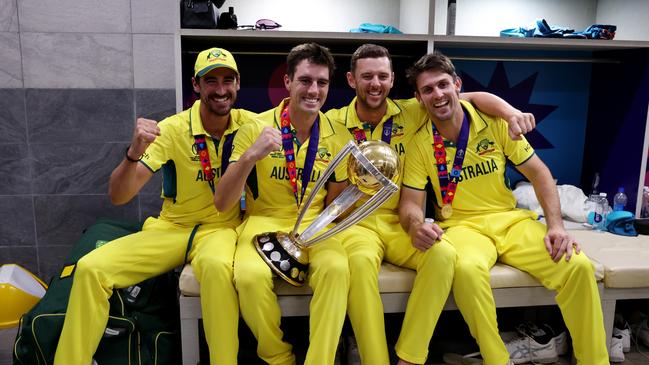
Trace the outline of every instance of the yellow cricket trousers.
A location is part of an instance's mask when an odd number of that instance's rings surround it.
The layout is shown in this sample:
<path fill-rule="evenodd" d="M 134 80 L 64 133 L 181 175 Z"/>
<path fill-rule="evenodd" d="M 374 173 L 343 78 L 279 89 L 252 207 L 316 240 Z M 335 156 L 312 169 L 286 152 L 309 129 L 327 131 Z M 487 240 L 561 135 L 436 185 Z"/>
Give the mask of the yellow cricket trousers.
<path fill-rule="evenodd" d="M 381 226 L 379 221 L 374 213 L 355 225 L 337 235 L 348 255 L 350 274 L 350 285 L 347 306 L 347 311 L 358 345 L 362 364 L 389 365 L 389 356 L 385 332 L 383 307 L 378 286 L 378 274 L 384 254 L 385 245 L 381 233 L 375 229 Z"/>
<path fill-rule="evenodd" d="M 385 258 L 389 263 L 418 271 L 407 304 L 406 311 L 399 338 L 395 346 L 396 353 L 399 358 L 412 363 L 423 364 L 428 356 L 428 347 L 441 312 L 446 302 L 452 286 L 456 259 L 456 251 L 446 235 L 425 252 L 420 251 L 413 247 L 409 235 L 400 227 L 398 215 L 383 216 L 376 228 L 386 244 Z"/>
<path fill-rule="evenodd" d="M 268 217 L 250 216 L 244 224 L 236 249 L 234 269 L 234 282 L 239 295 L 241 315 L 258 341 L 257 352 L 260 358 L 272 365 L 296 364 L 291 345 L 282 340 L 283 333 L 280 328 L 281 313 L 276 294 L 273 290 L 273 273 L 257 252 L 252 241 L 257 233 L 281 231 L 290 232 L 295 220 Z M 308 249 L 310 262 L 308 282 L 313 291 L 313 295 L 310 305 L 310 323 L 309 348 L 306 355 L 305 365 L 330 365 L 334 363 L 335 354 L 344 322 L 349 285 L 349 270 L 347 256 L 338 239 L 330 238 Z"/>
<path fill-rule="evenodd" d="M 55 356 L 54 365 L 91 364 L 93 355 L 103 335 L 109 316 L 109 299 L 114 288 L 125 288 L 173 269 L 184 262 L 188 241 L 194 227 L 183 227 L 157 218 L 147 218 L 142 231 L 115 240 L 94 250 L 79 260 L 76 268 L 64 325 Z M 234 229 L 215 225 L 201 225 L 196 232 L 188 258 L 191 262 L 197 279 L 201 285 L 201 303 L 206 337 L 210 352 L 210 363 L 215 364 L 236 364 L 238 348 L 238 300 L 233 284 L 233 262 L 237 235 Z"/>
<path fill-rule="evenodd" d="M 552 261 L 543 240 L 548 228 L 534 219 L 533 213 L 523 210 L 487 214 L 462 220 L 443 222 L 449 227 L 444 235 L 449 237 L 457 252 L 453 290 L 456 303 L 479 346 L 485 365 L 507 365 L 509 356 L 498 331 L 495 305 L 490 284 L 489 270 L 498 261 L 529 273 L 540 281 L 546 288 L 557 291 L 556 299 L 564 320 L 573 340 L 573 346 L 578 363 L 584 365 L 598 365 L 609 364 L 601 306 L 592 263 L 584 253 L 573 255 L 569 263 L 563 258 L 558 262 Z"/>

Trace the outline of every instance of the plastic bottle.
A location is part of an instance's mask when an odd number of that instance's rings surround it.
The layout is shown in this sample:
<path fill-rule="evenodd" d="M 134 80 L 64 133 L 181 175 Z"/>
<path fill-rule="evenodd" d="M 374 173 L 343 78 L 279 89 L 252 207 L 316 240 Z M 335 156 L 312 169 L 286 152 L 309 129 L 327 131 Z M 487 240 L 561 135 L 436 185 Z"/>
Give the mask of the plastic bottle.
<path fill-rule="evenodd" d="M 608 201 L 607 198 L 607 194 L 602 191 L 599 195 L 599 201 L 596 208 L 595 213 L 595 229 L 602 231 L 606 231 L 606 221 L 609 209 Z"/>
<path fill-rule="evenodd" d="M 619 187 L 618 190 L 613 199 L 613 210 L 616 211 L 621 211 L 625 210 L 625 207 L 627 203 L 627 197 L 624 191 L 624 187 Z"/>

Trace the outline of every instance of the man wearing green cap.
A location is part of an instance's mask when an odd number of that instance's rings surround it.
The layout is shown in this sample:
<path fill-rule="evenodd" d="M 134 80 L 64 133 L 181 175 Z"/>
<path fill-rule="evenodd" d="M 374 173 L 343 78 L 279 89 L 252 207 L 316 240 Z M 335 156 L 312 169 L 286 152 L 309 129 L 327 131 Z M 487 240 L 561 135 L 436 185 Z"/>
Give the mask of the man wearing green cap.
<path fill-rule="evenodd" d="M 82 258 L 77 265 L 63 329 L 55 357 L 55 365 L 91 364 L 93 355 L 103 335 L 109 316 L 109 298 L 114 288 L 125 288 L 170 270 L 189 260 L 200 284 L 204 327 L 212 364 L 236 364 L 238 349 L 238 299 L 233 284 L 233 261 L 237 236 L 235 229 L 240 223 L 240 208 L 236 206 L 218 214 L 212 202 L 214 187 L 226 169 L 232 148 L 232 140 L 240 126 L 255 117 L 254 113 L 232 108 L 235 102 L 240 80 L 235 60 L 228 50 L 213 48 L 200 52 L 197 58 L 192 82 L 194 90 L 201 97 L 191 108 L 158 122 L 138 117 L 131 143 L 125 151 L 123 159 L 110 176 L 109 195 L 112 202 L 117 205 L 128 203 L 157 171 L 163 171 L 163 205 L 159 217 L 149 217 L 145 222 L 142 231 L 121 238 L 98 248 Z"/>

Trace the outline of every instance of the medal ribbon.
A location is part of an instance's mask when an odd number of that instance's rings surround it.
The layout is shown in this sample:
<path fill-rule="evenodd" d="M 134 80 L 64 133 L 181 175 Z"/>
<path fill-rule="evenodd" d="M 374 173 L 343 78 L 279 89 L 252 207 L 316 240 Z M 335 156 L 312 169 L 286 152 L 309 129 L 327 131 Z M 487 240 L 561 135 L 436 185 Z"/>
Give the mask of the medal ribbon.
<path fill-rule="evenodd" d="M 446 163 L 446 153 L 443 138 L 433 123 L 432 124 L 434 139 L 434 155 L 437 168 L 437 172 L 443 204 L 451 204 L 455 196 L 461 173 L 467 145 L 469 132 L 469 124 L 467 116 L 465 111 L 460 132 L 456 146 L 456 151 L 452 169 L 449 176 Z"/>
<path fill-rule="evenodd" d="M 205 135 L 199 135 L 194 137 L 197 151 L 203 172 L 204 179 L 207 181 L 213 193 L 215 192 L 214 181 L 215 177 L 212 168 Z M 221 176 L 225 173 L 229 163 L 229 159 L 231 155 L 233 140 L 235 133 L 231 133 L 225 137 L 222 153 L 221 162 Z"/>
<path fill-rule="evenodd" d="M 294 135 L 291 129 L 291 123 L 287 105 L 280 114 L 280 125 L 282 137 L 282 144 L 289 178 L 293 191 L 296 203 L 299 209 L 302 202 L 313 170 L 315 159 L 317 153 L 319 140 L 319 115 L 316 119 L 312 127 L 310 135 L 309 144 L 302 173 L 301 183 L 301 193 L 298 197 L 297 180 L 297 172 L 294 149 Z"/>
<path fill-rule="evenodd" d="M 363 123 L 363 129 L 357 127 L 352 130 L 357 144 L 367 141 L 366 133 L 371 133 L 371 125 L 368 123 Z M 381 138 L 382 141 L 390 144 L 391 140 L 393 121 L 391 116 L 384 124 L 383 127 Z"/>

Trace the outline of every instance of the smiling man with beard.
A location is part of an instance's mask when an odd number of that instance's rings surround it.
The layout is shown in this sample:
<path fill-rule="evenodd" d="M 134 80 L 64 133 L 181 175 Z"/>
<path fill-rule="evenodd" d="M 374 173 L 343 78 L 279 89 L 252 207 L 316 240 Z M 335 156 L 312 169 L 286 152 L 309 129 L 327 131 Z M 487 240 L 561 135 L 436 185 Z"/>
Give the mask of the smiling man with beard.
<path fill-rule="evenodd" d="M 232 141 L 239 127 L 256 117 L 254 113 L 232 108 L 236 100 L 240 79 L 236 63 L 229 51 L 218 48 L 212 48 L 199 53 L 195 65 L 195 73 L 192 79 L 193 90 L 201 96 L 191 108 L 158 122 L 138 117 L 130 146 L 125 151 L 124 158 L 112 173 L 109 184 L 109 197 L 115 205 L 125 204 L 133 198 L 158 170 L 163 170 L 163 205 L 159 218 L 150 217 L 145 221 L 142 231 L 123 237 L 96 249 L 81 259 L 77 265 L 63 329 L 55 357 L 55 365 L 91 364 L 93 355 L 102 337 L 109 315 L 108 299 L 114 288 L 125 288 L 170 270 L 190 260 L 200 286 L 204 327 L 212 364 L 236 364 L 238 349 L 238 325 L 239 313 L 237 296 L 233 283 L 233 262 L 237 236 L 235 230 L 240 223 L 240 213 L 238 205 L 218 214 L 212 202 L 215 184 L 226 169 L 232 148 Z"/>
<path fill-rule="evenodd" d="M 444 283 L 449 286 L 453 276 L 454 251 L 445 242 L 426 252 L 422 252 L 412 247 L 409 235 L 400 227 L 398 211 L 399 194 L 395 194 L 377 210 L 357 224 L 337 235 L 349 256 L 350 276 L 350 287 L 348 301 L 348 312 L 363 364 L 386 365 L 390 364 L 384 325 L 383 308 L 378 286 L 378 275 L 383 256 L 388 262 L 417 271 L 417 280 L 412 291 L 400 339 L 396 347 L 396 353 L 401 358 L 410 358 L 412 343 L 431 335 L 439 314 L 430 309 L 430 303 L 416 298 L 435 298 L 443 305 L 447 296 Z M 358 144 L 366 140 L 381 140 L 391 145 L 398 154 L 403 165 L 407 145 L 417 131 L 427 120 L 426 109 L 421 106 L 416 98 L 406 99 L 393 99 L 388 96 L 394 84 L 394 76 L 391 57 L 386 48 L 375 44 L 363 44 L 353 53 L 347 78 L 348 83 L 356 92 L 356 96 L 348 106 L 328 111 L 326 115 L 349 130 Z M 461 93 L 462 98 L 474 102 L 480 110 L 503 116 L 510 125 L 509 133 L 513 136 L 518 136 L 531 130 L 534 126 L 534 115 L 520 112 L 501 99 L 489 93 Z"/>

